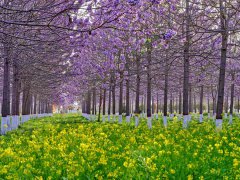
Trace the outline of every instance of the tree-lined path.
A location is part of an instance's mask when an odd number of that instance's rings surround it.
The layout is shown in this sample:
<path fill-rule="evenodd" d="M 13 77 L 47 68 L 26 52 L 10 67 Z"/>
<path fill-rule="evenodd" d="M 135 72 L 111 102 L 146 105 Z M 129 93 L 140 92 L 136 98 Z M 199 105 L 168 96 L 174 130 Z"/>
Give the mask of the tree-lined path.
<path fill-rule="evenodd" d="M 105 160 L 111 155 L 102 152 L 91 152 L 98 158 L 99 153 L 104 153 L 100 161 L 105 162 L 98 166 L 83 163 L 84 168 L 75 175 L 67 172 L 74 172 L 77 168 L 71 164 L 73 169 L 63 168 L 59 175 L 40 168 L 38 173 L 35 165 L 26 158 L 24 152 L 21 157 L 29 163 L 24 165 L 36 168 L 36 170 L 26 171 L 12 172 L 14 159 L 7 160 L 5 149 L 1 148 L 0 163 L 0 178 L 33 178 L 37 176 L 47 180 L 48 176 L 54 178 L 85 178 L 96 179 L 117 178 L 130 179 L 134 177 L 138 179 L 186 178 L 193 179 L 206 178 L 215 179 L 228 177 L 239 179 L 239 132 L 240 88 L 240 0 L 91 0 L 47 0 L 1 0 L 0 5 L 0 84 L 1 143 L 10 151 L 18 148 L 10 145 L 17 137 L 25 139 L 25 133 L 32 133 L 36 126 L 43 127 L 56 121 L 70 122 L 76 118 L 76 124 L 61 124 L 61 128 L 69 132 L 76 126 L 76 139 L 83 136 L 89 128 L 97 126 L 96 137 L 101 136 L 101 128 L 109 128 L 108 135 L 122 133 L 117 139 L 128 140 L 125 147 L 119 147 L 119 141 L 104 136 L 106 142 L 101 141 L 103 146 L 114 143 L 116 152 L 129 152 L 124 161 Z M 177 166 L 171 159 L 161 166 L 155 161 L 156 168 L 150 164 L 156 159 L 160 160 L 164 153 L 156 153 L 164 150 L 169 156 L 174 154 L 173 149 L 177 148 L 182 157 L 176 158 Z M 194 150 L 193 141 L 205 150 L 202 155 L 189 149 L 186 162 L 183 158 L 181 139 Z M 35 160 L 42 165 L 45 150 L 43 154 L 34 156 Z M 204 161 L 209 162 L 209 166 L 196 168 L 196 164 Z M 119 169 L 106 171 L 114 161 Z M 219 152 L 224 158 L 218 161 L 221 165 L 210 164 L 220 157 Z M 135 138 L 137 146 L 131 146 L 131 137 Z M 68 152 L 75 153 L 76 149 L 69 146 Z M 168 143 L 172 144 L 171 151 L 164 147 Z M 200 158 L 210 153 L 209 159 L 200 160 Z M 71 117 L 65 114 L 70 112 L 79 115 Z M 145 164 L 134 165 L 142 158 Z M 78 131 L 79 124 L 83 123 L 83 131 Z M 27 144 L 33 146 L 30 139 L 26 139 Z M 215 143 L 208 137 L 208 133 L 213 137 Z M 51 133 L 51 129 L 45 129 L 47 134 Z M 24 129 L 29 124 L 34 128 Z M 148 150 L 152 152 L 154 157 L 150 157 Z M 172 135 L 180 133 L 179 138 Z M 154 150 L 153 144 L 159 146 Z M 196 157 L 197 161 L 189 162 Z M 60 161 L 56 170 L 61 167 Z M 164 137 L 157 138 L 161 133 Z M 186 132 L 186 137 L 180 136 Z M 78 157 L 75 163 L 80 163 Z M 121 149 L 128 147 L 126 151 Z"/>

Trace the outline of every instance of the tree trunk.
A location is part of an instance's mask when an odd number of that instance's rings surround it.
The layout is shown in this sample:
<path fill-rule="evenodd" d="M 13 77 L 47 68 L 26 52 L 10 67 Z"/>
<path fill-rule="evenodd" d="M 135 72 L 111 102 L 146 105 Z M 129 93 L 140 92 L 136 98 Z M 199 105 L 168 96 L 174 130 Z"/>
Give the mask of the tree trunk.
<path fill-rule="evenodd" d="M 94 107 L 94 113 L 96 116 L 97 112 L 97 101 L 96 96 L 97 98 L 96 93 L 96 89 L 95 91 L 95 95 L 94 104 L 95 102 Z"/>
<path fill-rule="evenodd" d="M 20 87 L 19 76 L 18 65 L 16 61 L 17 60 L 14 60 L 13 65 L 13 76 L 12 93 L 12 115 L 19 115 L 19 111 L 20 95 L 20 89 L 19 91 Z"/>
<path fill-rule="evenodd" d="M 167 116 L 167 111 L 168 111 L 167 107 L 168 103 L 168 69 L 166 68 L 168 68 L 166 64 L 165 67 L 166 65 L 165 70 L 165 76 L 164 91 L 164 109 L 163 110 L 164 116 Z"/>
<path fill-rule="evenodd" d="M 115 92 L 116 88 L 115 84 L 113 84 L 112 89 L 112 100 L 113 98 L 112 105 L 112 112 L 115 116 L 116 110 L 116 105 Z"/>
<path fill-rule="evenodd" d="M 232 75 L 232 79 L 231 90 L 231 96 L 230 109 L 230 113 L 232 116 L 233 112 L 234 98 L 234 85 L 235 87 L 234 82 L 235 78 L 233 73 Z"/>
<path fill-rule="evenodd" d="M 87 112 L 87 114 L 91 114 L 91 91 L 89 90 L 87 94 L 87 102 L 86 100 L 87 104 L 86 114 Z"/>
<path fill-rule="evenodd" d="M 98 122 L 100 122 L 101 106 L 102 104 L 102 90 L 100 90 L 99 104 L 98 117 Z"/>
<path fill-rule="evenodd" d="M 155 112 L 154 103 L 154 96 L 152 96 L 152 114 L 156 113 Z"/>
<path fill-rule="evenodd" d="M 203 114 L 203 85 L 201 85 L 200 92 L 200 99 L 199 112 L 201 114 Z M 209 102 L 208 103 L 209 105 Z"/>
<path fill-rule="evenodd" d="M 120 89 L 119 94 L 119 115 L 122 115 L 123 111 L 123 72 L 120 72 L 120 86 L 119 91 Z"/>
<path fill-rule="evenodd" d="M 216 98 L 213 98 L 213 114 L 217 113 L 216 112 Z"/>
<path fill-rule="evenodd" d="M 208 113 L 210 113 L 210 103 L 209 96 L 207 100 L 208 104 Z"/>
<path fill-rule="evenodd" d="M 190 37 L 190 21 L 189 4 L 189 0 L 186 0 L 186 41 L 184 47 L 184 74 L 183 91 L 183 115 L 188 115 L 189 113 L 189 99 L 188 101 L 189 95 L 189 70 L 190 64 L 189 59 L 189 55 Z"/>
<path fill-rule="evenodd" d="M 30 89 L 29 85 L 25 85 L 23 90 L 23 94 L 22 109 L 22 115 L 26 115 L 30 114 L 30 107 L 31 99 L 30 101 L 31 96 L 30 93 Z"/>
<path fill-rule="evenodd" d="M 137 54 L 136 61 L 137 71 L 136 86 L 136 93 L 135 108 L 135 114 L 139 114 L 140 112 L 139 102 L 140 88 L 140 58 Z"/>
<path fill-rule="evenodd" d="M 171 92 L 170 105 L 170 114 L 173 114 L 173 99 L 172 94 Z"/>
<path fill-rule="evenodd" d="M 239 97 L 238 95 L 238 99 L 237 110 L 239 114 L 240 106 L 240 102 Z"/>
<path fill-rule="evenodd" d="M 193 113 L 191 112 L 193 112 L 192 103 L 192 88 L 190 84 L 189 86 L 189 112 Z"/>
<path fill-rule="evenodd" d="M 147 117 L 151 117 L 151 47 L 148 46 L 150 46 L 150 42 L 148 45 L 147 54 Z"/>
<path fill-rule="evenodd" d="M 143 106 L 144 110 L 144 113 L 146 113 L 146 97 L 144 95 L 144 108 Z"/>
<path fill-rule="evenodd" d="M 37 95 L 35 95 L 34 98 L 34 103 L 33 114 L 36 114 L 37 112 Z"/>
<path fill-rule="evenodd" d="M 96 115 L 96 90 L 97 89 L 93 88 L 93 93 L 92 106 L 92 114 Z"/>
<path fill-rule="evenodd" d="M 221 34 L 222 38 L 221 57 L 220 70 L 219 75 L 218 90 L 217 109 L 216 119 L 222 119 L 223 106 L 224 98 L 225 77 L 226 65 L 227 54 L 227 50 L 228 34 L 226 28 L 227 30 L 227 23 L 225 11 L 226 9 L 223 5 L 223 4 L 222 0 L 220 0 L 220 12 L 221 30 L 222 30 Z"/>
<path fill-rule="evenodd" d="M 41 100 L 39 100 L 38 103 L 38 114 L 41 114 Z"/>
<path fill-rule="evenodd" d="M 111 113 L 111 86 L 110 84 L 109 91 L 108 104 L 108 115 L 112 114 Z"/>
<path fill-rule="evenodd" d="M 182 93 L 183 92 L 179 91 L 179 114 L 182 114 Z"/>
<path fill-rule="evenodd" d="M 3 83 L 3 91 L 2 108 L 2 117 L 6 117 L 6 116 L 10 115 L 10 46 L 9 48 L 10 44 L 8 41 L 4 43 L 4 66 Z M 8 39 L 8 37 L 4 37 L 7 39 Z"/>
<path fill-rule="evenodd" d="M 197 113 L 196 98 L 195 92 L 194 94 L 194 112 Z"/>
<path fill-rule="evenodd" d="M 126 83 L 126 116 L 129 116 L 130 114 L 130 95 L 129 88 L 130 90 L 129 85 L 129 81 L 127 78 Z"/>
<path fill-rule="evenodd" d="M 228 93 L 225 100 L 225 113 L 228 113 Z"/>
<path fill-rule="evenodd" d="M 106 107 L 106 89 L 104 87 L 103 96 L 103 113 L 101 114 L 105 115 Z"/>

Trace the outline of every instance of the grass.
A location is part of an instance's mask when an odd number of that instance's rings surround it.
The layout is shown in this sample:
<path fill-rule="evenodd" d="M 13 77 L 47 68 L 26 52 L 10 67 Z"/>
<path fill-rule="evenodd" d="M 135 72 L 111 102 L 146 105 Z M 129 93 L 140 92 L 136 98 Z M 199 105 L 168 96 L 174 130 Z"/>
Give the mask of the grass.
<path fill-rule="evenodd" d="M 19 129 L 11 132 L 4 136 L 0 136 L 0 179 L 240 179 L 240 122 L 238 118 L 234 116 L 233 125 L 229 126 L 225 119 L 222 132 L 216 132 L 214 124 L 211 119 L 205 118 L 205 122 L 200 124 L 197 120 L 191 121 L 188 129 L 182 129 L 182 123 L 175 118 L 168 122 L 168 128 L 163 128 L 162 119 L 153 121 L 153 126 L 152 131 L 148 129 L 145 119 L 141 119 L 139 127 L 135 129 L 133 119 L 131 124 L 122 123 L 124 124 L 113 123 L 91 122 L 76 114 L 68 114 L 66 115 L 57 115 L 29 121 L 21 125 Z"/>

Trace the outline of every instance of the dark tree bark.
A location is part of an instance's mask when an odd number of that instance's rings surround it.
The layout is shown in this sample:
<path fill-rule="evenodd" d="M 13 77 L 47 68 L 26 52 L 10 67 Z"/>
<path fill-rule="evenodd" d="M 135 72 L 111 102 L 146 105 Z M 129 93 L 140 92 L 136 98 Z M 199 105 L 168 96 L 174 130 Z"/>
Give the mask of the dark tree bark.
<path fill-rule="evenodd" d="M 162 105 L 161 96 L 159 99 L 159 111 L 161 114 L 162 110 Z"/>
<path fill-rule="evenodd" d="M 109 91 L 108 104 L 108 115 L 112 114 L 111 113 L 111 86 L 110 84 Z"/>
<path fill-rule="evenodd" d="M 89 90 L 87 94 L 87 98 L 86 102 L 87 106 L 86 111 L 87 114 L 91 114 L 91 91 Z"/>
<path fill-rule="evenodd" d="M 157 115 L 159 112 L 159 96 L 157 92 Z"/>
<path fill-rule="evenodd" d="M 147 117 L 151 117 L 151 50 L 152 52 L 151 47 L 151 43 L 149 43 L 147 49 Z"/>
<path fill-rule="evenodd" d="M 222 119 L 223 106 L 224 98 L 225 77 L 226 66 L 227 54 L 227 44 L 228 40 L 227 23 L 226 17 L 225 10 L 226 12 L 226 7 L 224 7 L 223 2 L 222 0 L 219 0 L 220 4 L 220 14 L 221 30 L 222 30 L 221 34 L 222 38 L 221 51 L 221 59 L 219 76 L 218 89 L 217 109 L 216 119 Z"/>
<path fill-rule="evenodd" d="M 194 92 L 194 112 L 197 113 L 197 109 L 196 100 L 196 96 Z"/>
<path fill-rule="evenodd" d="M 96 115 L 96 88 L 93 88 L 93 93 L 92 106 L 92 114 Z"/>
<path fill-rule="evenodd" d="M 5 116 L 10 115 L 10 46 L 9 48 L 10 44 L 8 41 L 4 43 L 4 48 L 3 46 L 4 52 L 4 66 L 3 83 L 3 91 L 2 108 L 2 117 L 7 117 Z M 6 40 L 9 39 L 6 35 Z"/>
<path fill-rule="evenodd" d="M 217 113 L 216 112 L 216 98 L 213 98 L 213 114 Z"/>
<path fill-rule="evenodd" d="M 34 97 L 34 101 L 33 114 L 36 114 L 37 110 L 37 95 L 35 93 Z"/>
<path fill-rule="evenodd" d="M 103 113 L 101 114 L 105 115 L 106 107 L 106 89 L 104 87 L 103 94 Z"/>
<path fill-rule="evenodd" d="M 232 116 L 233 112 L 234 98 L 234 87 L 235 87 L 234 83 L 235 77 L 233 73 L 232 74 L 232 78 L 231 91 L 231 96 L 230 109 L 230 113 Z"/>
<path fill-rule="evenodd" d="M 112 91 L 112 113 L 115 115 L 116 112 L 115 111 L 116 108 L 115 107 L 116 100 L 115 99 L 115 86 L 113 86 Z"/>
<path fill-rule="evenodd" d="M 114 82 L 115 77 L 113 75 L 112 78 L 113 76 L 112 83 L 113 83 L 112 86 L 112 112 L 114 116 L 116 112 L 115 111 L 115 106 L 116 102 L 115 97 L 115 92 L 116 86 Z"/>
<path fill-rule="evenodd" d="M 170 105 L 170 113 L 173 114 L 173 99 L 172 94 L 171 92 Z"/>
<path fill-rule="evenodd" d="M 99 104 L 98 115 L 98 122 L 100 122 L 101 106 L 102 106 L 102 90 L 100 90 Z"/>
<path fill-rule="evenodd" d="M 26 84 L 24 87 L 23 91 L 23 95 L 22 108 L 22 115 L 26 115 L 30 114 L 31 99 L 32 97 L 30 93 L 30 86 Z"/>
<path fill-rule="evenodd" d="M 184 47 L 184 70 L 183 93 L 183 115 L 188 115 L 189 113 L 189 93 L 189 69 L 190 65 L 189 58 L 190 34 L 190 21 L 189 4 L 189 0 L 186 0 L 186 41 Z"/>
<path fill-rule="evenodd" d="M 225 100 L 225 113 L 228 113 L 228 93 Z"/>
<path fill-rule="evenodd" d="M 131 103 L 131 112 L 133 115 L 134 111 L 134 100 L 132 98 Z"/>
<path fill-rule="evenodd" d="M 16 61 L 17 60 L 14 60 L 13 65 L 13 76 L 12 93 L 12 115 L 19 115 L 19 111 L 20 99 L 20 87 L 19 74 L 18 65 Z"/>
<path fill-rule="evenodd" d="M 129 80 L 130 79 L 126 78 L 126 116 L 129 116 L 130 114 L 130 87 Z M 126 70 L 129 71 L 129 61 L 127 56 L 126 61 Z"/>
<path fill-rule="evenodd" d="M 123 111 L 123 72 L 120 72 L 120 81 L 119 96 L 119 115 L 122 115 Z"/>
<path fill-rule="evenodd" d="M 203 85 L 201 85 L 200 90 L 200 100 L 199 113 L 202 114 L 203 112 Z M 209 104 L 209 101 L 208 102 Z"/>
<path fill-rule="evenodd" d="M 41 114 L 41 100 L 39 98 L 38 105 L 38 114 Z"/>
<path fill-rule="evenodd" d="M 81 105 L 82 113 L 86 113 L 85 104 L 85 100 L 84 96 L 82 96 Z"/>
<path fill-rule="evenodd" d="M 183 92 L 179 91 L 179 114 L 182 114 L 182 93 Z"/>
<path fill-rule="evenodd" d="M 164 109 L 163 110 L 164 116 L 167 116 L 167 111 L 168 111 L 167 107 L 168 103 L 168 68 L 166 64 L 165 67 L 166 65 L 165 69 L 165 73 L 164 88 Z"/>
<path fill-rule="evenodd" d="M 137 72 L 136 85 L 136 92 L 135 107 L 135 113 L 138 114 L 140 113 L 139 99 L 140 93 L 140 58 L 137 54 L 136 59 Z"/>
<path fill-rule="evenodd" d="M 126 116 L 129 116 L 130 114 L 130 94 L 129 89 L 130 89 L 129 85 L 129 81 L 127 78 L 126 83 Z"/>
<path fill-rule="evenodd" d="M 175 104 L 174 102 L 175 112 L 179 111 L 178 110 L 178 102 L 177 104 L 178 100 L 177 98 L 173 98 L 176 100 L 174 100 Z"/>
<path fill-rule="evenodd" d="M 238 114 L 240 109 L 240 104 L 239 95 L 238 97 L 238 102 L 237 106 Z"/>
<path fill-rule="evenodd" d="M 190 84 L 189 86 L 189 112 L 193 112 L 192 101 L 192 88 Z"/>
<path fill-rule="evenodd" d="M 144 113 L 146 113 L 146 97 L 144 95 L 144 108 L 143 106 L 144 110 Z"/>
<path fill-rule="evenodd" d="M 155 111 L 154 104 L 154 97 L 152 95 L 152 113 L 153 115 Z"/>
<path fill-rule="evenodd" d="M 209 96 L 207 100 L 208 104 L 208 113 L 210 113 L 210 103 Z"/>

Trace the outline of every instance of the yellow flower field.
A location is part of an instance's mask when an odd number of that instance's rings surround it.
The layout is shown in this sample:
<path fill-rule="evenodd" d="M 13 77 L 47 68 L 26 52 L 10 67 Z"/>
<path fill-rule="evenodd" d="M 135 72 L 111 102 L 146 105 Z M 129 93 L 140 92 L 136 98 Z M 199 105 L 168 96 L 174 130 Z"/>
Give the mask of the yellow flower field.
<path fill-rule="evenodd" d="M 142 119 L 138 128 L 134 128 L 134 124 L 127 124 L 88 122 L 84 118 L 77 115 L 55 115 L 54 117 L 50 117 L 39 120 L 32 120 L 26 123 L 19 129 L 10 133 L 5 136 L 0 136 L 0 179 L 240 179 L 240 124 L 239 120 L 234 119 L 234 123 L 231 127 L 225 123 L 222 132 L 216 132 L 214 125 L 210 120 L 201 124 L 196 121 L 192 121 L 188 129 L 183 129 L 180 121 L 169 121 L 169 126 L 164 128 L 161 121 L 154 120 L 152 130 L 148 130 L 145 120 Z"/>

